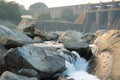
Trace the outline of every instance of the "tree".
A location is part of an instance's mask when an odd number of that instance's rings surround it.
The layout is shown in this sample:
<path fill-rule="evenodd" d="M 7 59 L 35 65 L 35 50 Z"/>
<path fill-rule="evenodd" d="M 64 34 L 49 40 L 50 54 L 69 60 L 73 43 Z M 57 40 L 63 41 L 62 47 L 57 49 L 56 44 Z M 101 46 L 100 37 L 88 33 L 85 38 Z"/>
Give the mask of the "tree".
<path fill-rule="evenodd" d="M 51 18 L 51 17 L 50 13 L 46 12 L 42 13 L 40 13 L 37 18 L 38 21 L 50 20 Z"/>
<path fill-rule="evenodd" d="M 22 5 L 19 5 L 19 7 L 20 13 L 24 15 L 27 14 L 27 10 L 24 9 L 26 8 Z"/>
<path fill-rule="evenodd" d="M 14 22 L 19 22 L 21 18 L 20 6 L 18 4 L 14 2 L 9 2 L 7 3 L 3 1 L 1 1 L 0 4 L 0 19 L 13 21 Z"/>
<path fill-rule="evenodd" d="M 39 3 L 35 3 L 30 6 L 29 9 L 44 9 L 48 8 L 44 3 L 38 2 Z"/>
<path fill-rule="evenodd" d="M 21 14 L 21 12 L 20 12 L 18 4 L 17 4 L 14 2 L 10 2 L 6 5 L 8 6 L 7 11 L 9 13 L 7 19 L 15 21 L 18 20 L 20 20 Z"/>

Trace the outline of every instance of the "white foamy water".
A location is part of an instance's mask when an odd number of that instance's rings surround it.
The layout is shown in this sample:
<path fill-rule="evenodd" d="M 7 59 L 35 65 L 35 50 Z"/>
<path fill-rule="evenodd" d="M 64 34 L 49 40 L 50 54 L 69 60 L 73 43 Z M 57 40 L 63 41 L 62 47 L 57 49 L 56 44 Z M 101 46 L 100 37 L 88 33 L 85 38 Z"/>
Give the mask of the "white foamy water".
<path fill-rule="evenodd" d="M 76 55 L 76 59 L 75 62 L 73 58 L 73 62 L 69 62 L 68 60 L 65 61 L 65 65 L 66 69 L 63 73 L 64 74 L 70 76 L 66 78 L 70 79 L 71 78 L 77 80 L 101 80 L 99 79 L 95 76 L 90 74 L 89 75 L 87 71 L 88 65 L 89 62 L 88 62 L 83 58 L 80 57 L 77 52 L 74 52 L 72 53 Z"/>

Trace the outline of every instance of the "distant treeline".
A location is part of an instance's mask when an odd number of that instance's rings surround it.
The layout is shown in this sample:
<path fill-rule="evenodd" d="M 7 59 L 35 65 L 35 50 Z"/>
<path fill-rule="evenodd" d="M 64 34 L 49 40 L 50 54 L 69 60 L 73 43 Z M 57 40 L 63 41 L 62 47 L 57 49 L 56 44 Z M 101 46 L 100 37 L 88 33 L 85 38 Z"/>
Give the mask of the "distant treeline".
<path fill-rule="evenodd" d="M 7 2 L 1 1 L 0 4 L 0 19 L 3 20 L 9 20 L 15 22 L 19 22 L 21 18 L 22 12 L 24 11 L 24 7 L 17 4 L 18 3 L 12 2 Z"/>

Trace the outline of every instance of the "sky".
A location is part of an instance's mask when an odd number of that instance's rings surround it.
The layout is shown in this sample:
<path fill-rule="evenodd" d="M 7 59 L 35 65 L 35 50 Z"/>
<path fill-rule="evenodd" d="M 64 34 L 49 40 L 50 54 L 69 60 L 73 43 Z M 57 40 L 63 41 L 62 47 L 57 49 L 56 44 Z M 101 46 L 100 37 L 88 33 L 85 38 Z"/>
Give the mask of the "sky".
<path fill-rule="evenodd" d="M 24 6 L 25 6 L 26 9 L 28 9 L 30 5 L 35 3 L 38 2 L 42 2 L 48 6 L 49 7 L 57 7 L 62 6 L 75 5 L 89 3 L 89 2 L 92 3 L 96 3 L 101 1 L 104 2 L 113 1 L 111 0 L 6 0 L 9 1 L 14 1 Z M 116 1 L 120 1 L 120 0 L 114 0 Z"/>

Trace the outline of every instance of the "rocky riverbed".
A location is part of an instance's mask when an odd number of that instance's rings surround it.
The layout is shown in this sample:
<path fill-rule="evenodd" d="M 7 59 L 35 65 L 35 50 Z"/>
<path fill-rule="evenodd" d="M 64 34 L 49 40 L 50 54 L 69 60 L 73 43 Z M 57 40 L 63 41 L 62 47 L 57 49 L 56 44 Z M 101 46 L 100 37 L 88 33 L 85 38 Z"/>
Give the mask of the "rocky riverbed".
<path fill-rule="evenodd" d="M 119 55 L 120 47 L 120 30 L 98 31 L 94 33 L 83 33 L 69 30 L 64 32 L 57 31 L 55 32 L 44 32 L 44 33 L 36 29 L 33 21 L 31 21 L 30 24 L 26 22 L 24 25 L 20 25 L 17 29 L 12 30 L 3 25 L 0 25 L 0 76 L 1 74 L 0 80 L 120 80 L 120 53 Z"/>

